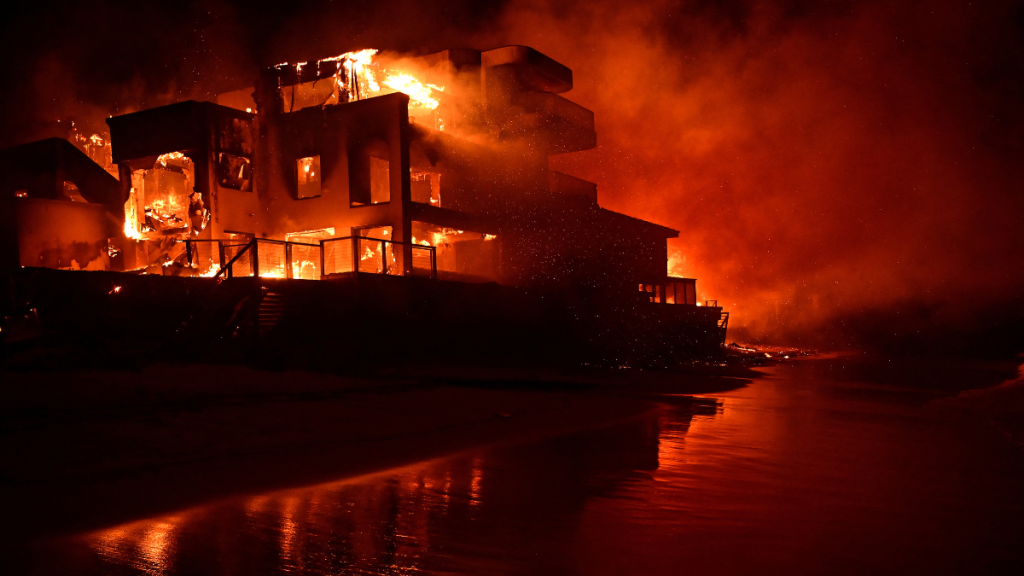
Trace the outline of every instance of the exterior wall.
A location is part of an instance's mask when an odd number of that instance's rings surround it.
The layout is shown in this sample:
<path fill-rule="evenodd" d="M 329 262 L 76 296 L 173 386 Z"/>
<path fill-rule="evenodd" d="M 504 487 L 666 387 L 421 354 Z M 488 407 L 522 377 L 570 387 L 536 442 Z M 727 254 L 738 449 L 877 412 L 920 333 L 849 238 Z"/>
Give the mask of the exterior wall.
<path fill-rule="evenodd" d="M 348 235 L 353 228 L 391 226 L 393 231 L 392 239 L 401 242 L 409 240 L 411 220 L 406 210 L 410 203 L 408 96 L 398 93 L 322 109 L 308 108 L 289 114 L 279 113 L 279 96 L 271 86 L 257 91 L 261 99 L 260 125 L 262 129 L 257 157 L 257 185 L 264 215 L 264 226 L 257 232 L 264 237 L 282 239 L 289 233 L 334 227 L 338 236 Z M 358 206 L 352 204 L 356 192 L 369 192 L 352 188 L 365 185 L 367 180 L 354 172 L 369 170 L 367 148 L 387 147 L 389 202 Z M 313 198 L 298 198 L 296 160 L 308 156 L 320 156 L 321 195 Z M 411 248 L 405 246 L 395 253 L 401 269 L 411 273 Z"/>
<path fill-rule="evenodd" d="M 102 205 L 65 201 L 28 198 L 17 198 L 15 204 L 17 219 L 18 241 L 20 265 L 54 268 L 74 268 L 96 270 L 110 269 L 107 251 L 108 240 L 121 232 L 119 224 Z"/>
<path fill-rule="evenodd" d="M 217 178 L 217 155 L 222 152 L 244 154 L 225 142 L 231 138 L 228 132 L 233 121 L 247 123 L 251 126 L 252 139 L 256 137 L 253 114 L 206 102 L 187 101 L 171 105 L 108 119 L 111 132 L 113 161 L 121 167 L 121 202 L 127 201 L 131 186 L 131 171 L 138 169 L 151 169 L 160 155 L 175 152 L 183 153 L 193 161 L 195 168 L 194 188 L 200 192 L 204 205 L 212 213 L 209 225 L 198 237 L 203 238 L 220 238 L 226 231 L 239 232 L 256 232 L 264 228 L 265 213 L 262 209 L 255 181 L 251 192 L 245 192 L 221 185 Z"/>
<path fill-rule="evenodd" d="M 121 206 L 118 194 L 119 182 L 87 155 L 64 139 L 50 138 L 3 150 L 0 154 L 0 269 L 6 271 L 22 266 L 71 267 L 108 266 L 106 252 L 107 238 L 116 236 L 122 224 L 117 219 Z M 78 188 L 77 202 L 71 202 L 65 192 L 65 182 L 74 184 Z"/>

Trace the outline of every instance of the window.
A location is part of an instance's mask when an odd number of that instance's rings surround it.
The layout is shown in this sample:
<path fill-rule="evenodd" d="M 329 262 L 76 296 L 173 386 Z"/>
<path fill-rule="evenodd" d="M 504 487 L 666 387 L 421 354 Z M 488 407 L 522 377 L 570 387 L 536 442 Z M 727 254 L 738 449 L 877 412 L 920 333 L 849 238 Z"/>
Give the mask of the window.
<path fill-rule="evenodd" d="M 370 157 L 370 193 L 371 204 L 385 203 L 390 201 L 390 178 L 389 161 L 380 158 Z"/>
<path fill-rule="evenodd" d="M 297 179 L 297 197 L 300 199 L 317 197 L 321 196 L 322 191 L 321 180 L 321 168 L 320 155 L 300 158 L 296 161 Z"/>
<path fill-rule="evenodd" d="M 254 152 L 252 120 L 224 115 L 218 119 L 216 139 L 215 171 L 218 184 L 222 187 L 247 192 L 253 191 L 252 165 Z"/>
<path fill-rule="evenodd" d="M 390 179 L 389 148 L 386 142 L 379 139 L 368 144 L 362 145 L 356 144 L 350 152 L 349 163 L 349 190 L 351 206 L 365 206 L 390 202 L 391 183 Z"/>
<path fill-rule="evenodd" d="M 412 171 L 410 175 L 411 185 L 411 198 L 413 202 L 428 204 L 435 206 L 440 207 L 440 174 L 431 172 L 421 171 Z"/>
<path fill-rule="evenodd" d="M 224 152 L 217 153 L 216 176 L 221 187 L 247 192 L 252 192 L 252 177 L 251 162 L 248 158 L 231 154 Z"/>

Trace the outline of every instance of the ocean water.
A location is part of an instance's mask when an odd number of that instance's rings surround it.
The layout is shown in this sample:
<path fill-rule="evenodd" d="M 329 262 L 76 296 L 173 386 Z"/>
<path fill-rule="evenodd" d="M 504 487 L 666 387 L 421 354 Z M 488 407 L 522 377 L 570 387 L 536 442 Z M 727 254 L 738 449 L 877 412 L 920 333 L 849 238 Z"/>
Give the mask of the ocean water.
<path fill-rule="evenodd" d="M 840 363 L 818 360 L 769 367 L 763 377 L 738 390 L 702 396 L 699 402 L 668 396 L 666 407 L 632 421 L 569 436 L 521 445 L 489 448 L 335 483 L 233 499 L 34 546 L 28 566 L 30 573 L 102 575 L 257 574 L 585 574 L 590 575 L 773 574 L 1024 574 L 1024 476 L 1021 453 L 982 422 L 936 406 L 937 392 L 863 380 Z"/>

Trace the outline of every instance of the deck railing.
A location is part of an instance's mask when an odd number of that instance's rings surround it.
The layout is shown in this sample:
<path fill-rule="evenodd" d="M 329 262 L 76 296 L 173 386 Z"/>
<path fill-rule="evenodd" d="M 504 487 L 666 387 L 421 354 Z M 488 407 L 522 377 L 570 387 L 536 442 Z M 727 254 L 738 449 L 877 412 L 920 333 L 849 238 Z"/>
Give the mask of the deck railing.
<path fill-rule="evenodd" d="M 215 276 L 237 277 L 250 276 L 305 279 L 322 279 L 328 275 L 355 272 L 401 275 L 395 255 L 396 244 L 400 247 L 408 243 L 358 236 L 319 240 L 319 244 L 263 239 L 254 239 L 246 243 L 220 240 L 184 240 L 189 266 L 209 255 L 211 266 L 218 266 Z M 411 244 L 412 258 L 411 266 L 413 275 L 437 278 L 436 251 L 434 247 Z"/>
<path fill-rule="evenodd" d="M 411 246 L 412 256 L 411 266 L 413 275 L 425 276 L 437 278 L 436 261 L 436 247 L 360 236 L 353 236 L 321 240 L 324 275 L 352 272 L 359 272 L 392 275 L 401 275 L 394 251 L 407 244 Z"/>

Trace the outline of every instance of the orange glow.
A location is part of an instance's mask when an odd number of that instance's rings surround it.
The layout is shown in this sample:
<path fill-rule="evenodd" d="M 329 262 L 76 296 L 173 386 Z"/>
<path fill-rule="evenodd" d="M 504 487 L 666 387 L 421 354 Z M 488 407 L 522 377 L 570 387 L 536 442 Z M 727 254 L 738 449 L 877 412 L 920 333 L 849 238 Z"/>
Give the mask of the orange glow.
<path fill-rule="evenodd" d="M 434 111 L 441 105 L 440 96 L 445 87 L 423 82 L 415 77 L 413 70 L 386 67 L 384 62 L 379 58 L 379 51 L 375 49 L 365 49 L 319 60 L 318 63 L 331 62 L 338 62 L 338 71 L 335 75 L 335 94 L 327 103 L 338 103 L 337 96 L 349 85 L 347 100 L 349 102 L 396 92 L 401 92 L 409 96 L 411 107 Z M 295 65 L 300 72 L 309 63 L 304 62 Z M 439 121 L 438 130 L 443 129 L 443 125 Z M 289 63 L 283 63 L 278 66 L 285 66 Z"/>
<path fill-rule="evenodd" d="M 445 88 L 436 86 L 429 84 L 425 85 L 410 75 L 405 73 L 400 73 L 390 75 L 382 81 L 384 85 L 396 91 L 407 94 L 415 104 L 431 110 L 436 109 L 439 105 L 439 100 L 434 97 L 434 92 L 442 92 Z"/>
<path fill-rule="evenodd" d="M 135 189 L 131 188 L 128 200 L 125 203 L 125 214 L 124 233 L 127 238 L 138 241 L 141 237 L 139 218 L 138 199 Z"/>

